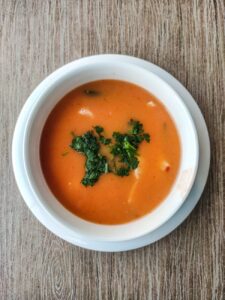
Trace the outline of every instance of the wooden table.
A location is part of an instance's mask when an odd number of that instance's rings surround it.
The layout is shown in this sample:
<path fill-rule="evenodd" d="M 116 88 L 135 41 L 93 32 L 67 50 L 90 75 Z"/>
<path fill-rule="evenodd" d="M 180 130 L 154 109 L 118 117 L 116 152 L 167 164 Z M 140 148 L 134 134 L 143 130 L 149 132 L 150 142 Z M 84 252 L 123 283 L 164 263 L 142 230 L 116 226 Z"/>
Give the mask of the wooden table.
<path fill-rule="evenodd" d="M 194 299 L 198 300 L 213 299 L 225 299 L 224 280 L 225 253 L 224 248 L 224 225 L 223 170 L 222 166 L 224 158 L 225 58 L 225 31 L 224 20 L 225 4 L 224 0 L 206 1 L 153 1 L 121 1 L 113 0 L 91 1 L 0 0 L 0 118 L 1 122 L 0 139 L 0 256 L 0 299 L 104 299 L 154 299 Z M 19 194 L 13 175 L 11 163 L 11 143 L 15 122 L 22 106 L 33 89 L 45 76 L 64 64 L 79 57 L 100 53 L 120 53 L 132 55 L 146 59 L 164 68 L 181 81 L 193 95 L 204 114 L 209 130 L 212 148 L 211 168 L 208 183 L 199 203 L 188 219 L 170 235 L 150 246 L 130 252 L 109 254 L 84 250 L 69 244 L 56 237 L 43 227 L 30 212 Z"/>

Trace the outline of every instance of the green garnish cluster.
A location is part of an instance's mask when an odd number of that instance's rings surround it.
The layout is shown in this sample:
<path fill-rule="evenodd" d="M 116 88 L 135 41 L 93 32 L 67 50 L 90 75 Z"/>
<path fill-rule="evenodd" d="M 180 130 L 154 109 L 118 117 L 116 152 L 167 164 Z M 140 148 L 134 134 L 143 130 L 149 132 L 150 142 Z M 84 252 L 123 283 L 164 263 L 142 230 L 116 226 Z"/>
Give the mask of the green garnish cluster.
<path fill-rule="evenodd" d="M 100 145 L 97 138 L 94 134 L 93 131 L 89 131 L 84 134 L 85 135 L 79 136 L 75 136 L 72 141 L 71 145 L 71 148 L 85 155 L 86 159 L 85 166 L 85 175 L 81 182 L 85 186 L 93 186 L 95 183 L 103 173 L 108 173 L 109 171 L 109 166 L 106 157 L 101 154 L 100 153 Z"/>
<path fill-rule="evenodd" d="M 141 142 L 145 140 L 145 141 L 150 142 L 150 136 L 148 133 L 144 133 L 143 125 L 138 121 L 131 119 L 129 122 L 131 129 L 128 133 L 113 132 L 113 137 L 115 142 L 112 146 L 110 151 L 114 158 L 113 160 L 114 164 L 114 173 L 119 176 L 128 176 L 131 170 L 137 169 L 139 163 L 138 158 L 138 147 Z"/>
<path fill-rule="evenodd" d="M 130 129 L 127 133 L 113 132 L 112 138 L 106 138 L 104 135 L 104 129 L 100 126 L 95 126 L 92 130 L 87 132 L 81 136 L 73 136 L 72 142 L 70 146 L 72 149 L 83 154 L 86 158 L 85 167 L 85 175 L 81 182 L 85 186 L 93 186 L 98 180 L 101 175 L 107 173 L 111 172 L 118 176 L 128 176 L 131 170 L 137 169 L 139 163 L 138 156 L 138 147 L 143 141 L 150 142 L 150 135 L 144 132 L 143 124 L 136 120 L 131 119 L 129 122 Z M 108 153 L 107 157 L 101 154 L 101 147 L 107 147 Z"/>

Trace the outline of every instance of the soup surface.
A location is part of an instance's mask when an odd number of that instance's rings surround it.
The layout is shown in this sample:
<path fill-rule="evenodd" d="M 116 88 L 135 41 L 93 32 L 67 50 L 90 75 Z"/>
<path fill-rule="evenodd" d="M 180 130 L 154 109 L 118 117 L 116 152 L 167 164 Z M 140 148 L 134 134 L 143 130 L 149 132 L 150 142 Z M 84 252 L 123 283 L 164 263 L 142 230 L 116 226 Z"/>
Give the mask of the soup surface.
<path fill-rule="evenodd" d="M 145 90 L 135 85 L 126 82 L 114 80 L 102 80 L 89 83 L 79 87 L 68 94 L 57 104 L 50 114 L 43 129 L 40 146 L 40 154 L 42 169 L 46 180 L 51 191 L 62 205 L 81 218 L 97 223 L 106 224 L 119 224 L 128 222 L 138 218 L 148 213 L 159 205 L 168 194 L 175 180 L 178 171 L 180 160 L 180 146 L 178 134 L 173 121 L 163 105 L 152 95 Z M 138 149 L 139 166 L 127 176 L 121 177 L 111 173 L 103 174 L 93 186 L 85 186 L 81 183 L 85 170 L 85 156 L 73 150 L 70 146 L 72 138 L 71 132 L 77 135 L 82 135 L 98 124 L 104 128 L 106 136 L 111 136 L 114 131 L 127 132 L 129 119 L 139 120 L 143 124 L 145 132 L 149 133 L 151 138 L 150 143 L 145 142 L 141 143 Z M 97 91 L 96 95 L 91 95 L 86 91 Z"/>

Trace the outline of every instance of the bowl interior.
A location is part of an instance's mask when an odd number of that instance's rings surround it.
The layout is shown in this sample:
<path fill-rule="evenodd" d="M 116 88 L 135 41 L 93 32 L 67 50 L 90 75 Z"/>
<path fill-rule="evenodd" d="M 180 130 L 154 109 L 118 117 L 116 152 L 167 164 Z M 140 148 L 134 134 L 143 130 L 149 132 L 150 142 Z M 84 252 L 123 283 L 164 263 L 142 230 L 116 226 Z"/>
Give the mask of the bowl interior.
<path fill-rule="evenodd" d="M 76 62 L 68 64 L 55 72 L 48 78 L 42 82 L 35 92 L 35 97 L 32 97 L 33 105 L 26 123 L 23 142 L 24 162 L 26 171 L 26 175 L 35 198 L 51 217 L 59 224 L 71 230 L 76 236 L 101 241 L 116 241 L 132 239 L 148 233 L 159 227 L 165 222 L 177 211 L 184 201 L 190 190 L 194 181 L 198 164 L 198 142 L 195 127 L 190 114 L 180 98 L 172 88 L 157 76 L 139 67 L 126 63 L 119 63 L 115 61 L 102 61 L 97 59 L 93 62 L 83 63 Z M 132 222 L 120 225 L 99 225 L 84 220 L 71 213 L 60 204 L 51 192 L 46 183 L 42 173 L 39 157 L 39 146 L 42 129 L 49 114 L 58 101 L 71 90 L 83 84 L 100 79 L 114 79 L 127 81 L 140 86 L 155 95 L 164 105 L 171 116 L 177 128 L 180 137 L 181 149 L 181 157 L 180 168 L 175 182 L 170 192 L 163 202 L 154 210 L 143 217 Z"/>

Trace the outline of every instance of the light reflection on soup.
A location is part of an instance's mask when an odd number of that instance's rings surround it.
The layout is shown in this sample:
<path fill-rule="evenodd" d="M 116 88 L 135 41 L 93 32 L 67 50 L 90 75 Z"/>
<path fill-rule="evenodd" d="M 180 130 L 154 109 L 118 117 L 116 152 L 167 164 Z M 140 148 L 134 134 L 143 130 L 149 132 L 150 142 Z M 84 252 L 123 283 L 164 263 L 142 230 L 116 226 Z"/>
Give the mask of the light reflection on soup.
<path fill-rule="evenodd" d="M 178 171 L 180 160 L 180 144 L 178 134 L 174 124 L 166 109 L 155 97 L 145 90 L 135 85 L 126 82 L 114 80 L 102 80 L 89 83 L 74 90 L 65 96 L 55 107 L 50 114 L 43 129 L 40 146 L 40 154 L 42 169 L 46 180 L 51 191 L 62 205 L 81 218 L 97 223 L 106 224 L 119 224 L 128 222 L 147 214 L 159 205 L 168 194 L 175 180 Z M 84 172 L 85 157 L 69 147 L 72 139 L 71 130 L 77 135 L 82 135 L 96 125 L 104 127 L 106 136 L 111 136 L 114 131 L 127 132 L 127 123 L 132 118 L 138 120 L 143 123 L 145 132 L 149 133 L 151 137 L 150 143 L 142 142 L 138 150 L 139 167 L 125 177 L 120 177 L 110 173 L 101 176 L 97 183 L 92 187 L 86 187 L 81 184 Z M 100 92 L 95 95 L 88 94 L 85 90 Z"/>

